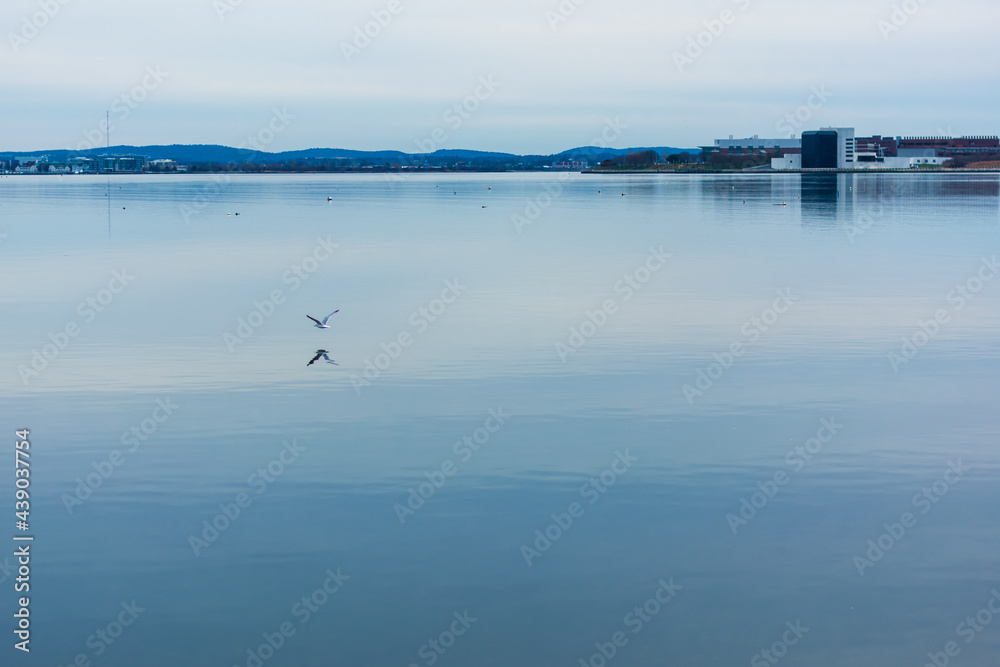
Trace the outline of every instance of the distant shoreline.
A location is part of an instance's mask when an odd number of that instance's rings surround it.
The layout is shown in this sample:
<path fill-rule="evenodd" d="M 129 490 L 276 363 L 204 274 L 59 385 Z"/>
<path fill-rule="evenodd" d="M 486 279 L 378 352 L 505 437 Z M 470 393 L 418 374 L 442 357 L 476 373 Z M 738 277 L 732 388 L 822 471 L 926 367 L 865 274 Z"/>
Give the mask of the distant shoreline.
<path fill-rule="evenodd" d="M 121 172 L 85 173 L 23 172 L 0 172 L 0 176 L 42 176 L 46 177 L 67 176 L 220 176 L 247 175 L 309 175 L 324 174 L 339 175 L 343 174 L 394 175 L 405 177 L 422 175 L 431 176 L 446 174 L 501 174 L 505 173 L 546 174 L 581 173 L 577 170 L 563 169 L 497 170 L 499 169 L 467 170 L 382 170 L 361 169 L 357 170 L 300 170 L 212 171 Z"/>
<path fill-rule="evenodd" d="M 745 170 L 727 169 L 712 170 L 708 169 L 688 170 L 629 170 L 597 169 L 583 170 L 581 174 L 594 175 L 694 175 L 705 174 L 709 175 L 722 174 L 756 175 L 767 176 L 790 174 L 859 174 L 882 173 L 905 174 L 920 174 L 933 173 L 937 174 L 960 173 L 1000 173 L 1000 168 L 969 169 L 965 168 L 907 168 L 903 169 L 824 169 L 794 170 L 752 169 Z"/>
<path fill-rule="evenodd" d="M 751 169 L 745 170 L 721 169 L 675 170 L 671 169 L 623 170 L 597 168 L 580 171 L 563 169 L 497 170 L 373 170 L 369 169 L 332 171 L 328 170 L 304 171 L 270 170 L 249 171 L 138 172 L 70 173 L 35 172 L 31 173 L 0 173 L 1 177 L 42 176 L 46 177 L 69 176 L 174 176 L 265 175 L 374 174 L 385 175 L 392 174 L 410 176 L 435 176 L 451 174 L 497 174 L 508 173 L 531 174 L 551 174 L 578 173 L 584 175 L 664 175 L 673 176 L 696 175 L 745 175 L 768 176 L 791 174 L 907 174 L 993 174 L 1000 173 L 1000 168 L 990 168 L 970 169 L 966 168 L 872 169 L 853 170 L 829 169 L 794 170 Z"/>

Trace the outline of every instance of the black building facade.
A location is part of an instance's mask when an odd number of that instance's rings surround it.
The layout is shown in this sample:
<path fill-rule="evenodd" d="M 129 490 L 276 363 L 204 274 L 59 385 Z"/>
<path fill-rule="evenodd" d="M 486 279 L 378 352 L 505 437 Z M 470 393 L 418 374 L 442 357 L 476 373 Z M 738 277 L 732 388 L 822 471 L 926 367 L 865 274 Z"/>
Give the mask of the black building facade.
<path fill-rule="evenodd" d="M 802 133 L 802 169 L 836 169 L 838 165 L 838 133 L 834 131 L 812 131 Z"/>

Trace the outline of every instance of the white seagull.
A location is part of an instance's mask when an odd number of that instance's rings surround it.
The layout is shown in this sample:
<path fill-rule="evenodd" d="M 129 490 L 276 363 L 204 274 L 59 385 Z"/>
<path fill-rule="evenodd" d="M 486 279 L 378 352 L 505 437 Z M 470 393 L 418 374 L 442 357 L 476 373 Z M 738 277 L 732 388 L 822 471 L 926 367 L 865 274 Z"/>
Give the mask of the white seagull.
<path fill-rule="evenodd" d="M 328 315 L 321 321 L 311 316 L 307 315 L 307 318 L 311 320 L 315 323 L 316 328 L 326 329 L 331 328 L 329 324 L 330 320 L 334 314 L 339 313 L 339 310 L 337 310 L 332 313 Z"/>

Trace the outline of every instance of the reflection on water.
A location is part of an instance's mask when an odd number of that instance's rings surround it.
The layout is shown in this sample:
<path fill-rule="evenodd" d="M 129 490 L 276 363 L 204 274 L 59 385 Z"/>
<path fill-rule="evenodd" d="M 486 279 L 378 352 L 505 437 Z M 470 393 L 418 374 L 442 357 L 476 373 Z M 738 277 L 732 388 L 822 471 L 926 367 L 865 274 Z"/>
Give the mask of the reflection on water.
<path fill-rule="evenodd" d="M 0 182 L 0 308 L 7 326 L 0 354 L 0 400 L 7 428 L 32 428 L 38 558 L 34 610 L 38 644 L 25 665 L 71 664 L 78 654 L 102 665 L 424 665 L 594 665 L 620 630 L 616 665 L 745 664 L 782 639 L 788 623 L 810 629 L 781 661 L 787 665 L 918 666 L 955 638 L 955 625 L 985 606 L 996 583 L 997 524 L 996 395 L 1000 283 L 977 272 L 996 251 L 1000 181 L 992 174 L 741 175 L 700 177 L 489 174 L 439 177 L 309 176 L 8 178 Z M 887 359 L 943 308 L 951 316 L 901 369 Z M 987 629 L 961 650 L 967 664 L 989 664 L 1000 645 Z M 143 609 L 112 643 L 99 638 L 126 604 Z M 976 278 L 980 289 L 959 311 L 948 299 L 951 289 Z M 432 647 L 458 618 L 469 626 L 441 652 Z M 644 607 L 665 582 L 680 587 L 667 605 Z M 638 271 L 653 249 L 670 257 L 656 274 Z M 794 296 L 784 313 L 771 309 L 777 289 Z M 108 288 L 114 273 L 135 277 L 113 295 Z M 333 304 L 340 307 L 332 328 L 317 328 Z"/>
<path fill-rule="evenodd" d="M 316 351 L 315 356 L 314 355 L 307 365 L 310 366 L 317 362 L 321 360 L 329 364 L 337 365 L 335 361 L 330 359 L 329 355 L 329 351 L 321 349 Z"/>
<path fill-rule="evenodd" d="M 936 174 L 910 174 L 902 175 L 881 173 L 863 174 L 829 173 L 801 174 L 801 198 L 804 224 L 819 224 L 824 221 L 835 225 L 863 216 L 864 220 L 877 216 L 913 214 L 917 220 L 926 219 L 934 209 L 953 209 L 951 213 L 941 217 L 953 219 L 955 206 L 964 211 L 975 210 L 991 223 L 1000 209 L 1000 181 L 991 175 L 959 174 L 942 177 Z M 894 210 L 887 213 L 887 206 Z M 957 202 L 950 198 L 961 198 Z"/>
<path fill-rule="evenodd" d="M 854 178 L 846 174 L 828 173 L 820 174 L 802 174 L 801 179 L 801 199 L 804 222 L 814 224 L 824 220 L 835 222 L 850 217 L 850 213 L 854 199 L 848 196 L 850 192 L 848 182 Z"/>

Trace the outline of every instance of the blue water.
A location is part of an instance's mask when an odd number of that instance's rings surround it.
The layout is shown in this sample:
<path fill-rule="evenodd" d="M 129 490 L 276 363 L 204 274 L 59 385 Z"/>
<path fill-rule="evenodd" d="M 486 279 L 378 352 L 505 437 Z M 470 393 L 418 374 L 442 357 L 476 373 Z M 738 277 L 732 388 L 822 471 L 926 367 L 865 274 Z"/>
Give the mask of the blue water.
<path fill-rule="evenodd" d="M 4 665 L 368 665 L 790 665 L 918 667 L 945 656 L 954 665 L 996 664 L 1000 626 L 987 605 L 1000 585 L 997 465 L 1000 279 L 994 277 L 1000 219 L 998 175 L 632 176 L 505 174 L 374 176 L 11 177 L 0 179 L 0 415 L 12 451 L 14 429 L 31 429 L 32 636 L 30 657 L 15 650 L 11 615 L 5 625 Z M 0 552 L 0 609 L 15 611 L 12 546 Z M 10 464 L 0 474 L 3 507 L 13 509 L 14 474 Z M 307 319 L 337 310 L 331 330 L 315 329 Z M 17 534 L 11 510 L 0 539 Z"/>

